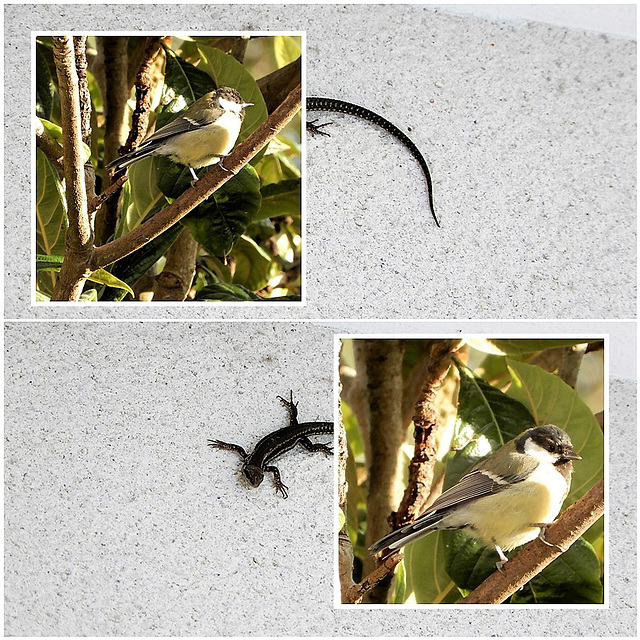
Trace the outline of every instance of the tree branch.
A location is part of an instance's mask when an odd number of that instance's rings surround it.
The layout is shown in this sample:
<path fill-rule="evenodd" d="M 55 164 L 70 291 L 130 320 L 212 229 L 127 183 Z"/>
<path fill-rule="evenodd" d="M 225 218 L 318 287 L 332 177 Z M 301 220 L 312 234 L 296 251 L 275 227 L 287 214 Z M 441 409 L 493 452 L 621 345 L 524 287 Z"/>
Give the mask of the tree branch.
<path fill-rule="evenodd" d="M 36 119 L 36 146 L 43 152 L 56 168 L 60 177 L 64 177 L 64 172 L 63 149 L 53 137 L 46 130 L 39 119 Z"/>
<path fill-rule="evenodd" d="M 194 278 L 196 261 L 199 249 L 199 245 L 188 228 L 184 228 L 176 240 L 167 251 L 165 264 L 161 273 L 156 276 L 153 288 L 153 301 L 184 301 L 189 291 Z"/>
<path fill-rule="evenodd" d="M 226 170 L 216 165 L 193 186 L 189 188 L 173 202 L 137 228 L 105 245 L 98 247 L 94 250 L 91 266 L 93 270 L 109 265 L 145 245 L 181 219 L 199 204 L 203 202 L 217 189 L 229 180 L 252 158 L 278 134 L 300 109 L 301 87 L 299 84 L 280 106 L 252 135 L 237 146 L 224 160 Z"/>
<path fill-rule="evenodd" d="M 415 406 L 414 425 L 414 454 L 409 466 L 408 483 L 398 510 L 391 517 L 392 529 L 396 529 L 414 520 L 419 514 L 430 491 L 433 480 L 433 472 L 436 459 L 436 439 L 439 414 L 435 402 L 443 380 L 449 369 L 451 362 L 451 356 L 462 344 L 462 340 L 433 340 L 429 352 L 429 361 L 421 395 Z"/>
<path fill-rule="evenodd" d="M 400 497 L 400 491 L 403 462 L 401 448 L 406 436 L 406 432 L 402 423 L 401 403 L 402 395 L 402 365 L 405 346 L 404 340 L 365 340 L 366 348 L 366 365 L 368 396 L 370 411 L 370 457 L 368 461 L 368 475 L 369 483 L 366 501 L 367 525 L 365 538 L 367 547 L 387 532 L 386 517 L 392 511 Z M 365 574 L 375 567 L 376 560 L 368 555 L 363 562 Z M 381 593 L 382 589 L 369 595 L 376 601 L 386 601 L 386 593 Z"/>
<path fill-rule="evenodd" d="M 162 37 L 158 36 L 146 37 L 143 57 L 136 76 L 135 86 L 136 92 L 136 105 L 132 115 L 131 127 L 126 141 L 121 150 L 124 155 L 139 145 L 147 133 L 151 108 L 152 81 L 150 71 L 154 61 L 160 49 Z"/>
<path fill-rule="evenodd" d="M 358 603 L 362 597 L 379 585 L 389 580 L 392 575 L 395 568 L 403 558 L 403 553 L 397 552 L 386 557 L 361 583 L 353 585 L 346 593 L 342 603 L 353 604 Z"/>
<path fill-rule="evenodd" d="M 573 389 L 575 389 L 576 384 L 581 365 L 589 343 L 583 343 L 564 348 L 562 351 L 562 357 L 558 371 L 558 377 L 561 379 Z"/>
<path fill-rule="evenodd" d="M 524 548 L 504 565 L 503 572 L 496 571 L 471 593 L 460 601 L 461 604 L 498 604 L 504 601 L 539 573 L 562 553 L 560 549 L 545 545 L 541 540 L 536 539 Z M 555 523 L 548 527 L 544 537 L 548 542 L 566 549 L 588 530 L 604 513 L 604 477 L 579 500 L 568 508 Z"/>
<path fill-rule="evenodd" d="M 299 58 L 283 67 L 259 79 L 257 83 L 265 101 L 269 113 L 272 113 L 275 108 L 281 103 L 288 94 L 299 82 L 301 71 L 301 58 Z"/>
<path fill-rule="evenodd" d="M 82 138 L 78 75 L 75 66 L 75 52 L 71 36 L 52 36 L 53 52 L 58 81 L 61 110 L 66 197 L 69 226 L 65 235 L 65 258 L 51 300 L 78 300 L 89 272 L 88 266 L 93 244 L 93 235 L 88 210 L 84 171 L 82 160 Z"/>

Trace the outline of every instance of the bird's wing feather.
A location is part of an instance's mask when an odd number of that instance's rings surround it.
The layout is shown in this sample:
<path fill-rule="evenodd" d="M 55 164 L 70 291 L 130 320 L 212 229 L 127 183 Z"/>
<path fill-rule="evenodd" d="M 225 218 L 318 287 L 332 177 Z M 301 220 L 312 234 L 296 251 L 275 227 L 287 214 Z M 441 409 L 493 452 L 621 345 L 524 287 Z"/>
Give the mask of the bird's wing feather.
<path fill-rule="evenodd" d="M 150 143 L 156 143 L 178 134 L 196 130 L 212 122 L 205 117 L 196 118 L 190 117 L 186 111 L 174 120 L 155 132 L 142 143 L 141 147 L 145 146 Z"/>
<path fill-rule="evenodd" d="M 475 470 L 464 476 L 453 486 L 442 494 L 429 508 L 428 513 L 449 508 L 469 500 L 500 492 L 510 485 L 524 480 L 534 471 L 537 465 L 534 465 L 520 473 L 503 476 L 481 470 Z"/>

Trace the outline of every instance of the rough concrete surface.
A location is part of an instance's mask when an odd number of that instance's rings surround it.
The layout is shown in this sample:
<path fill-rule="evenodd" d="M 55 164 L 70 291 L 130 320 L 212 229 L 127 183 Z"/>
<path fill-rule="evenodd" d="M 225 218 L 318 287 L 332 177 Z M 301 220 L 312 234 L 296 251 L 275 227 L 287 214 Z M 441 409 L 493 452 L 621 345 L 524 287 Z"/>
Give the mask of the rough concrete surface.
<path fill-rule="evenodd" d="M 608 609 L 447 609 L 334 609 L 334 520 L 332 463 L 322 456 L 295 449 L 277 461 L 291 496 L 286 500 L 276 495 L 269 477 L 257 490 L 246 486 L 239 472 L 239 460 L 233 453 L 208 449 L 206 438 L 218 438 L 250 448 L 263 434 L 285 425 L 285 415 L 275 396 L 293 389 L 302 420 L 330 420 L 333 414 L 334 330 L 308 323 L 6 323 L 5 327 L 5 636 L 375 636 L 527 636 L 634 636 L 636 625 L 636 477 L 628 471 L 636 468 L 635 380 L 611 378 L 609 410 L 610 452 Z M 621 323 L 608 323 L 613 351 L 633 346 L 617 329 Z M 458 330 L 478 333 L 478 325 L 456 326 Z M 519 330 L 495 325 L 506 336 Z M 579 324 L 567 329 L 579 334 Z"/>
<path fill-rule="evenodd" d="M 636 42 L 542 23 L 511 24 L 414 5 L 269 5 L 170 5 L 92 5 L 10 5 L 5 9 L 6 175 L 6 308 L 8 317 L 319 318 L 635 318 L 636 230 Z M 327 114 L 332 137 L 309 138 L 307 148 L 306 306 L 135 305 L 31 307 L 30 174 L 31 121 L 28 91 L 18 91 L 30 66 L 31 30 L 126 30 L 191 32 L 209 30 L 304 30 L 307 34 L 307 93 L 347 100 L 377 111 L 409 134 L 428 159 L 433 176 L 436 210 L 443 227 L 437 230 L 428 213 L 424 179 L 408 151 L 386 133 L 350 116 Z"/>

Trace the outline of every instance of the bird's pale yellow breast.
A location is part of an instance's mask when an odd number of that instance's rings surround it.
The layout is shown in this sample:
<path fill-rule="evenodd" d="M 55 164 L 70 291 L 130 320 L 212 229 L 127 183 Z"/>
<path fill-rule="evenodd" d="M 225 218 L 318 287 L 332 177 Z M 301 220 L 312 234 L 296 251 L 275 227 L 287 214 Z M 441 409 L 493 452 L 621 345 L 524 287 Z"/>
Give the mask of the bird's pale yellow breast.
<path fill-rule="evenodd" d="M 177 137 L 177 143 L 171 140 L 166 141 L 164 148 L 166 155 L 177 157 L 185 155 L 181 151 L 188 146 L 189 167 L 196 168 L 212 165 L 221 159 L 214 156 L 227 155 L 235 145 L 241 126 L 241 121 L 237 115 L 226 111 L 217 120 L 210 124 L 193 131 L 184 133 Z"/>

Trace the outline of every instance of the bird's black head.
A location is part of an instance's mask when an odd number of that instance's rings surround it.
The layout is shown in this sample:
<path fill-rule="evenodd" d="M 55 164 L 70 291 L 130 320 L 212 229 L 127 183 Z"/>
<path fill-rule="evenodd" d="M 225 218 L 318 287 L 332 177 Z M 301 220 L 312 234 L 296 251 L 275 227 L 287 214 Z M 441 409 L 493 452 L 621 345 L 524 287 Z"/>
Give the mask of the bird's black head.
<path fill-rule="evenodd" d="M 551 424 L 532 428 L 528 430 L 521 435 L 516 442 L 516 448 L 520 453 L 524 453 L 557 465 L 566 463 L 573 460 L 581 459 L 581 457 L 573 451 L 573 446 L 568 434 L 557 426 Z"/>

